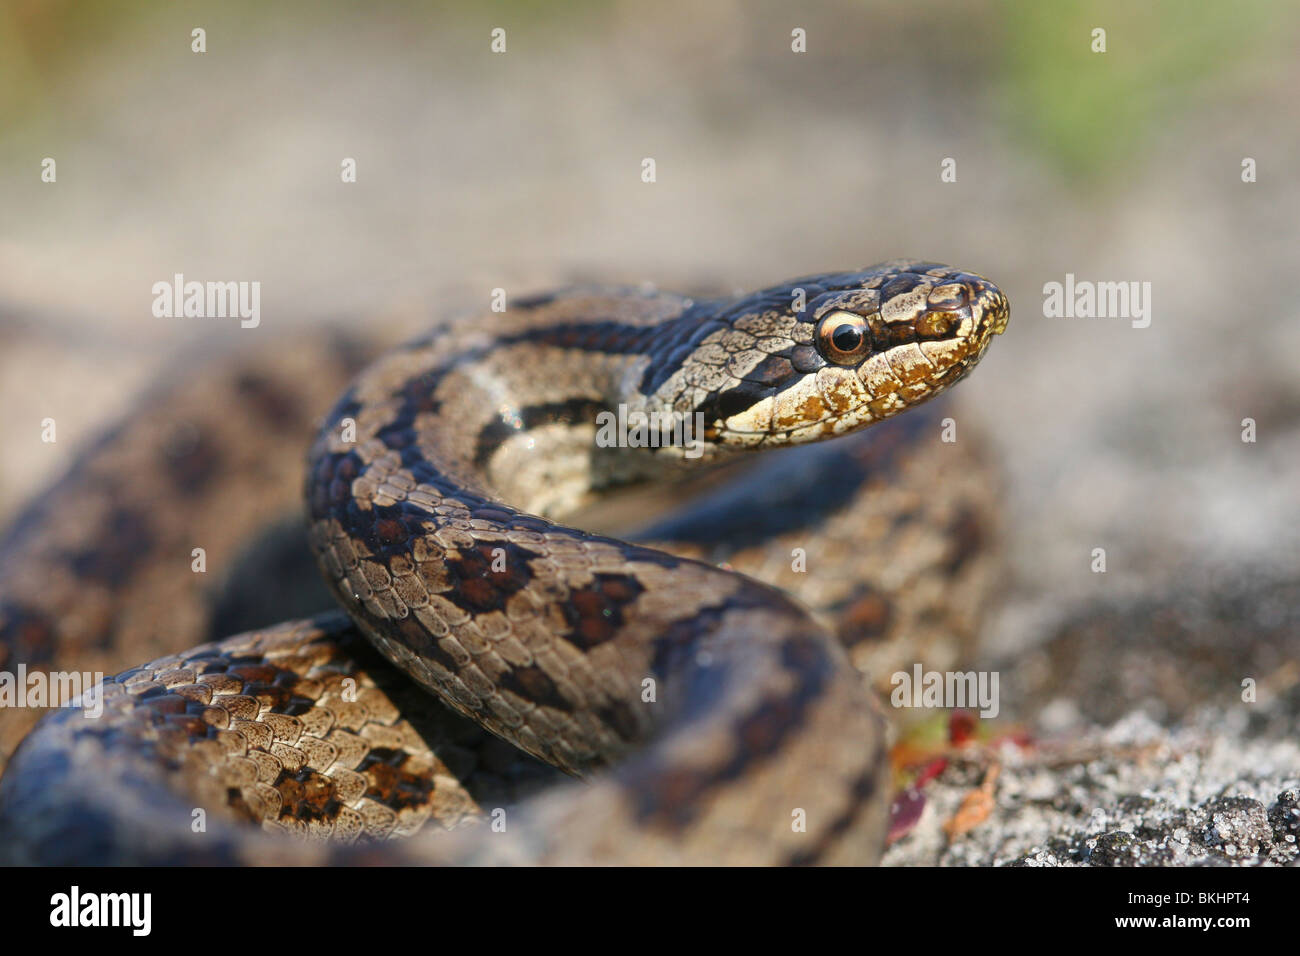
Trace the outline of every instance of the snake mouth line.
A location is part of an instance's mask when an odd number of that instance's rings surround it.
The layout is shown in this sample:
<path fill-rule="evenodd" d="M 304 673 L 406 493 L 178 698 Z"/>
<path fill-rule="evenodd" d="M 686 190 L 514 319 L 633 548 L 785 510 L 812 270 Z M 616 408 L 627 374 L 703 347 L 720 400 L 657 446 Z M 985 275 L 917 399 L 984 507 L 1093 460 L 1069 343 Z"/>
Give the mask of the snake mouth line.
<path fill-rule="evenodd" d="M 723 427 L 718 428 L 718 434 L 737 436 L 761 436 L 758 444 L 789 437 L 791 434 L 853 416 L 873 402 L 888 394 L 897 395 L 899 391 L 895 391 L 875 396 L 856 404 L 844 411 L 786 428 L 762 430 L 742 430 Z M 978 355 L 955 363 L 928 381 L 934 387 L 919 400 L 903 400 L 904 404 L 884 417 L 889 417 L 934 398 L 969 373 L 978 359 Z"/>

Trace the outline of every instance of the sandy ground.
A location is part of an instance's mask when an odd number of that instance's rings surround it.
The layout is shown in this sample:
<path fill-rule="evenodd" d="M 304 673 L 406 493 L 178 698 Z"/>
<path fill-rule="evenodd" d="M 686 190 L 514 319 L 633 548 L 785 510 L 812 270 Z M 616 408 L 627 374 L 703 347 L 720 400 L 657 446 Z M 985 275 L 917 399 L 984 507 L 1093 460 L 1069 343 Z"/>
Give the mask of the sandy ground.
<path fill-rule="evenodd" d="M 669 3 L 651 17 L 637 4 L 547 21 L 507 18 L 508 53 L 488 53 L 489 19 L 409 11 L 395 15 L 268 13 L 252 24 L 235 13 L 207 12 L 208 53 L 190 53 L 191 13 L 158 13 L 61 68 L 0 137 L 0 388 L 9 451 L 0 484 L 0 516 L 37 489 L 182 346 L 366 316 L 409 321 L 483 304 L 493 287 L 521 290 L 577 279 L 752 287 L 790 276 L 910 254 L 954 263 L 994 278 L 1013 303 L 1011 328 L 960 392 L 961 414 L 994 438 L 1006 481 L 1008 568 L 1002 610 L 987 631 L 987 658 L 1019 673 L 1099 618 L 1116 649 L 1145 646 L 1152 627 L 1134 608 L 1226 594 L 1205 628 L 1233 639 L 1242 656 L 1207 674 L 1208 689 L 1108 695 L 1089 683 L 1009 694 L 1004 706 L 1046 740 L 1091 741 L 1111 762 L 1086 779 L 1005 758 L 993 824 L 945 847 L 933 835 L 974 778 L 957 763 L 937 782 L 919 827 L 891 851 L 897 862 L 1101 861 L 1085 840 L 1140 826 L 1123 801 L 1136 794 L 1193 821 L 1181 859 L 1282 859 L 1296 832 L 1285 794 L 1300 786 L 1300 760 L 1285 721 L 1256 719 L 1261 704 L 1224 703 L 1261 645 L 1289 648 L 1263 660 L 1262 682 L 1297 657 L 1293 596 L 1279 598 L 1300 565 L 1300 324 L 1294 287 L 1297 129 L 1291 121 L 1299 61 L 1267 62 L 1178 104 L 1138 138 L 1109 142 L 1119 171 L 1103 181 L 1075 181 L 1024 141 L 993 53 L 1018 43 L 1014 22 L 926 7 L 917 15 L 830 5 L 801 17 L 811 51 L 789 53 L 789 17 L 776 5 Z M 198 279 L 260 279 L 263 289 L 262 327 L 152 317 L 150 286 L 179 272 Z M 1151 282 L 1152 320 L 1045 318 L 1043 286 L 1070 273 L 1081 279 Z M 1259 800 L 1243 811 L 1256 850 L 1229 855 L 1198 844 L 1226 798 Z M 1282 628 L 1240 627 L 1268 599 L 1281 603 Z M 1055 786 L 1065 795 L 1027 823 L 1025 808 Z M 1159 38 L 1153 31 L 1116 46 L 1114 64 Z M 1295 717 L 1284 674 L 1271 705 Z M 1122 665 L 1142 680 L 1153 659 L 1129 654 Z M 58 443 L 39 443 L 40 420 L 58 420 Z M 1241 157 L 1257 158 L 1259 182 L 1241 182 Z M 340 183 L 342 158 L 357 158 L 358 182 Z M 57 184 L 39 181 L 44 156 L 57 158 Z M 957 159 L 957 182 L 939 181 L 944 157 Z M 1267 846 L 1262 835 L 1269 814 L 1286 817 Z M 641 182 L 642 158 L 656 159 L 657 182 Z M 1242 419 L 1256 420 L 1258 441 L 1242 442 Z M 1091 571 L 1094 548 L 1106 549 L 1106 573 Z M 1170 711 L 1166 694 L 1197 704 Z"/>

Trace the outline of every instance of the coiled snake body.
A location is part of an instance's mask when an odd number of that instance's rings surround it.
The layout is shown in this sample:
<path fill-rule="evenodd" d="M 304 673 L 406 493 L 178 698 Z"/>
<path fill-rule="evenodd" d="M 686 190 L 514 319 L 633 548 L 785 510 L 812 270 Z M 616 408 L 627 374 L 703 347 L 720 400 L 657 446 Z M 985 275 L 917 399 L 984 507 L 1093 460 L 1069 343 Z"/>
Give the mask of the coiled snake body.
<path fill-rule="evenodd" d="M 758 471 L 736 478 L 729 451 L 801 445 L 862 429 L 934 397 L 967 374 L 1008 321 L 1007 299 L 987 279 L 932 263 L 895 261 L 861 271 L 813 276 L 733 299 L 698 301 L 663 293 L 577 290 L 510 304 L 506 312 L 446 326 L 367 365 L 323 420 L 309 457 L 306 492 L 310 549 L 344 611 L 258 630 L 184 652 L 184 640 L 221 625 L 192 610 L 196 574 L 160 598 L 161 579 L 136 553 L 169 547 L 170 579 L 194 542 L 230 565 L 245 527 L 270 517 L 247 504 L 248 488 L 284 482 L 262 459 L 243 463 L 244 480 L 222 500 L 212 476 L 270 440 L 280 447 L 314 398 L 277 387 L 270 368 L 296 361 L 282 353 L 235 374 L 226 418 L 252 412 L 229 445 L 192 423 L 178 435 L 161 423 L 187 417 L 183 398 L 140 416 L 89 454 L 0 549 L 0 665 L 58 668 L 113 660 L 123 643 L 167 655 L 104 682 L 102 717 L 61 709 L 45 719 L 18 750 L 0 783 L 0 846 L 17 862 L 301 862 L 354 860 L 695 863 L 873 862 L 879 855 L 889 794 L 882 719 L 838 635 L 861 666 L 902 630 L 936 634 L 928 659 L 969 625 L 938 610 L 985 587 L 972 570 L 984 501 L 964 449 L 938 445 L 938 424 L 917 412 L 878 434 L 758 458 Z M 648 480 L 667 498 L 704 483 L 704 496 L 629 540 L 558 524 L 605 490 Z M 587 782 L 560 785 L 536 764 L 504 758 L 376 658 L 358 632 L 425 690 L 520 750 Z M 306 390 L 321 389 L 357 359 L 335 347 L 332 363 L 298 370 Z M 164 532 L 157 483 L 180 491 L 183 533 Z M 673 431 L 603 432 L 612 419 L 680 423 Z M 441 832 L 479 810 L 492 824 Z M 929 605 L 909 617 L 897 599 L 906 593 Z M 680 470 L 696 454 L 717 467 Z M 933 548 L 912 526 L 937 529 Z"/>

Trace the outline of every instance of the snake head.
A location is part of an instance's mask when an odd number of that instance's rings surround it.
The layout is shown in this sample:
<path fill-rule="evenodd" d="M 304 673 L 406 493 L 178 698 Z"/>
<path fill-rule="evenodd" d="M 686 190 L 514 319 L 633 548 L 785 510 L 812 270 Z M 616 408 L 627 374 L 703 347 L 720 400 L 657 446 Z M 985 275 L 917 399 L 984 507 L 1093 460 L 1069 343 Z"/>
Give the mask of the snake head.
<path fill-rule="evenodd" d="M 889 417 L 937 395 L 965 376 L 984 354 L 993 336 L 1005 330 L 1009 316 L 1009 301 L 993 283 L 978 275 L 930 262 L 897 259 L 859 272 L 813 276 L 750 296 L 726 312 L 726 326 L 701 341 L 703 360 L 725 359 L 726 381 L 698 400 L 696 409 L 704 412 L 707 432 L 718 445 L 746 446 L 802 443 L 845 433 Z"/>

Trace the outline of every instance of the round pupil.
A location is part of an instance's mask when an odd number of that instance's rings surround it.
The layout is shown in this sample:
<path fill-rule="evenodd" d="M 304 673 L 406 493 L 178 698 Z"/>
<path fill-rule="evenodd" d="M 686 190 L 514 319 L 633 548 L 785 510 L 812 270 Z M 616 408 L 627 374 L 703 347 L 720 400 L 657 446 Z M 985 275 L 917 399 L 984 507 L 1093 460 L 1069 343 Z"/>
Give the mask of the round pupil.
<path fill-rule="evenodd" d="M 862 340 L 862 331 L 853 325 L 845 324 L 837 327 L 832 334 L 831 340 L 835 348 L 844 352 L 852 352 L 859 346 Z"/>

